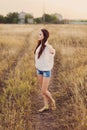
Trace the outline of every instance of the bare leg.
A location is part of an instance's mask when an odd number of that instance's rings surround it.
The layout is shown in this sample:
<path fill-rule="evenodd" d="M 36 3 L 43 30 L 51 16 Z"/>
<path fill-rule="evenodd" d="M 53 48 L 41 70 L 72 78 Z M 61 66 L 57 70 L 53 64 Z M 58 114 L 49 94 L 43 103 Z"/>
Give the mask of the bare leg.
<path fill-rule="evenodd" d="M 46 96 L 50 99 L 51 103 L 54 108 L 52 109 L 55 109 L 56 108 L 55 103 L 55 101 L 52 96 L 48 89 L 48 85 L 49 85 L 50 78 L 44 77 L 43 77 L 42 90 L 42 94 Z"/>
<path fill-rule="evenodd" d="M 52 103 L 54 100 L 51 95 L 52 94 L 48 91 L 48 87 L 50 79 L 50 78 L 43 77 L 42 90 L 42 94 L 47 96 L 50 100 Z"/>
<path fill-rule="evenodd" d="M 42 89 L 43 77 L 43 76 L 38 74 L 37 76 L 40 88 Z M 45 95 L 43 95 L 44 101 L 44 106 L 48 106 L 48 97 Z"/>
<path fill-rule="evenodd" d="M 40 88 L 42 88 L 43 76 L 39 74 L 37 74 L 37 76 Z"/>

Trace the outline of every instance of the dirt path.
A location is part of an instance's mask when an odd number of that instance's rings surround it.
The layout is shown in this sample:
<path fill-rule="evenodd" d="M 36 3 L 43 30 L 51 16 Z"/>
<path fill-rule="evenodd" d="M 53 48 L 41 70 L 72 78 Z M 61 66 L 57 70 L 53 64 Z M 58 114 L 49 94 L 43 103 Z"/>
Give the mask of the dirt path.
<path fill-rule="evenodd" d="M 76 112 L 74 108 L 71 103 L 73 95 L 72 95 L 71 91 L 66 90 L 68 92 L 64 94 L 62 91 L 66 89 L 59 83 L 58 78 L 60 65 L 58 55 L 56 55 L 55 58 L 55 62 L 54 67 L 52 73 L 51 81 L 50 82 L 49 89 L 53 96 L 56 101 L 57 108 L 56 111 L 49 110 L 49 111 L 41 113 L 37 113 L 37 110 L 41 108 L 43 105 L 43 99 L 40 91 L 38 85 L 37 86 L 37 90 L 38 90 L 36 94 L 35 95 L 31 95 L 31 99 L 32 103 L 31 108 L 31 113 L 28 120 L 32 121 L 31 122 L 32 128 L 30 129 L 25 129 L 28 130 L 80 130 L 78 129 L 74 129 L 76 124 L 76 126 L 78 126 L 77 122 L 76 122 L 74 113 Z M 31 34 L 34 32 L 32 31 L 26 38 L 26 45 L 24 47 L 19 53 L 17 57 L 9 69 L 5 71 L 2 78 L 3 78 L 2 82 L 0 82 L 1 88 L 6 87 L 5 81 L 9 79 L 10 73 L 12 71 L 14 72 L 16 67 L 18 64 L 21 59 L 22 61 L 23 56 L 26 52 L 29 47 L 29 44 L 27 44 L 30 41 L 28 40 L 33 38 L 32 37 L 36 34 Z M 57 92 L 61 95 L 59 96 L 55 97 L 56 92 Z M 60 94 L 63 93 L 62 95 Z M 28 54 L 30 54 L 29 52 Z M 84 130 L 83 128 L 82 130 Z"/>
<path fill-rule="evenodd" d="M 58 105 L 56 102 L 57 106 L 57 110 L 55 111 L 50 110 L 42 113 L 38 113 L 37 110 L 41 108 L 43 105 L 43 100 L 40 90 L 38 90 L 38 94 L 33 97 L 32 98 L 32 111 L 30 119 L 32 124 L 32 130 L 60 130 L 57 128 L 62 127 L 59 120 L 59 123 L 58 121 L 58 117 L 59 119 L 62 115 L 62 114 L 58 107 Z M 52 94 L 53 95 L 54 95 L 56 91 L 58 88 L 58 82 L 55 81 L 57 81 L 56 78 L 58 74 L 58 61 L 56 56 L 55 58 L 55 64 L 52 72 L 52 76 L 50 82 L 49 89 Z M 53 96 L 54 97 L 55 99 L 55 96 Z"/>
<path fill-rule="evenodd" d="M 50 110 L 42 113 L 38 113 L 38 108 L 39 110 L 42 106 L 43 108 L 43 99 L 40 91 L 38 85 L 37 86 L 38 93 L 37 91 L 36 95 L 32 95 L 31 99 L 32 101 L 32 111 L 30 116 L 30 120 L 32 125 L 32 129 L 30 130 L 85 130 L 87 129 L 83 128 L 77 119 L 78 116 L 76 112 L 77 112 L 77 108 L 75 106 L 74 97 L 73 93 L 70 88 L 70 86 L 65 87 L 64 85 L 59 82 L 59 78 L 60 72 L 61 65 L 60 60 L 57 54 L 55 57 L 55 62 L 54 67 L 52 73 L 51 81 L 50 82 L 49 89 L 52 94 L 52 95 L 56 101 L 57 108 L 56 111 L 54 111 Z"/>

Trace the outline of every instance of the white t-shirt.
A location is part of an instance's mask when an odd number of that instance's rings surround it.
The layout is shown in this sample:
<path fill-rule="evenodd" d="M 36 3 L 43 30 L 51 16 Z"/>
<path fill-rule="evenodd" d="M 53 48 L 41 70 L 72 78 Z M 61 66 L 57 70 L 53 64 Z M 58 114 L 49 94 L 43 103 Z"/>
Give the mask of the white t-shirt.
<path fill-rule="evenodd" d="M 35 67 L 40 70 L 45 71 L 51 70 L 53 68 L 54 62 L 55 50 L 54 48 L 54 53 L 51 53 L 49 49 L 49 47 L 53 47 L 47 43 L 49 42 L 46 42 L 45 44 L 46 46 L 44 50 L 38 60 L 38 53 L 40 49 L 41 45 L 37 48 L 35 55 Z"/>

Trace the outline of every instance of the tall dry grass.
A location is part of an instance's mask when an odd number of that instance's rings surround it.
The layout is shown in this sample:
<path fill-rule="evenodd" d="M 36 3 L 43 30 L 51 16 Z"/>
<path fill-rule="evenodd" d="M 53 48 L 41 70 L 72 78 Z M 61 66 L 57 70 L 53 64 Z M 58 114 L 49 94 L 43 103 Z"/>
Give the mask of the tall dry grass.
<path fill-rule="evenodd" d="M 34 56 L 33 52 L 36 45 L 37 38 L 39 29 L 43 27 L 44 27 L 43 25 L 0 25 L 0 56 L 1 54 L 0 61 L 0 79 L 1 81 L 6 83 L 6 85 L 4 89 L 3 87 L 3 92 L 0 96 L 0 102 L 1 106 L 0 111 L 0 129 L 3 130 L 25 130 L 28 128 L 30 129 L 28 130 L 32 130 L 32 123 L 29 119 L 29 117 L 32 111 L 31 106 L 32 102 L 31 97 L 35 95 L 35 93 L 38 93 L 37 84 L 36 74 L 34 64 Z M 54 96 L 56 100 L 59 109 L 61 113 L 60 120 L 63 121 L 61 125 L 62 125 L 62 128 L 66 128 L 68 130 L 86 130 L 87 124 L 87 26 L 85 25 L 46 25 L 44 26 L 49 30 L 50 34 L 49 42 L 51 43 L 56 50 L 54 70 L 55 72 L 53 83 L 56 87 L 56 92 L 54 92 Z M 5 70 L 8 70 L 8 68 L 12 68 L 9 72 L 8 79 L 4 81 L 3 75 L 5 75 Z M 55 123 L 58 124 L 58 128 L 60 129 L 59 126 L 59 119 L 57 119 Z M 14 67 L 11 67 L 13 63 Z M 15 61 L 17 64 L 14 65 Z"/>
<path fill-rule="evenodd" d="M 63 108 L 63 109 L 64 117 L 60 117 L 64 120 L 63 128 L 65 128 L 71 130 L 82 130 L 86 129 L 87 125 L 87 26 L 72 25 L 68 25 L 64 26 L 60 25 L 58 28 L 57 26 L 55 30 L 54 31 L 55 26 L 54 26 L 50 28 L 48 27 L 51 33 L 51 36 L 50 43 L 52 43 L 56 50 L 56 56 L 55 63 L 56 61 L 55 68 L 55 72 L 57 73 L 56 77 L 57 83 L 55 84 L 56 80 L 55 82 L 54 80 L 54 84 L 58 89 L 58 91 L 54 94 L 58 103 L 58 107 L 61 103 Z"/>
<path fill-rule="evenodd" d="M 3 86 L 3 92 L 0 96 L 0 102 L 1 106 L 0 111 L 0 130 L 23 130 L 28 128 L 31 129 L 31 123 L 29 119 L 29 118 L 31 111 L 31 99 L 30 101 L 31 96 L 36 90 L 35 85 L 36 87 L 36 83 L 35 70 L 33 62 L 33 56 L 32 58 L 33 50 L 32 53 L 30 52 L 32 49 L 32 36 L 33 27 L 26 28 L 26 26 L 18 26 L 14 25 L 12 26 L 6 25 L 8 26 L 1 26 L 2 28 L 1 34 L 2 33 L 4 29 L 3 37 L 2 35 L 1 38 L 2 42 L 0 42 L 0 43 L 2 58 L 0 62 L 1 64 L 0 68 L 1 68 L 0 78 L 3 83 L 5 83 L 5 86 Z M 19 32 L 14 32 L 13 28 L 16 27 L 18 31 Z M 8 75 L 7 80 L 4 78 L 6 74 Z M 9 30 L 10 31 L 5 30 L 5 28 L 8 28 Z M 4 51 L 4 55 L 3 53 Z M 10 68 L 10 72 L 9 70 Z"/>

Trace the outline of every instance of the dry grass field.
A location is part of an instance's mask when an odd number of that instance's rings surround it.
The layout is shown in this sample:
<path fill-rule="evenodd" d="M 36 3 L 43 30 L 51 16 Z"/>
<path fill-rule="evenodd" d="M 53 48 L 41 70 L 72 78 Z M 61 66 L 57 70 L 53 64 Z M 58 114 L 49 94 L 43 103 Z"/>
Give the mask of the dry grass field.
<path fill-rule="evenodd" d="M 87 130 L 87 26 L 85 25 L 11 25 L 9 24 L 5 25 L 1 24 L 0 27 L 0 130 Z M 38 33 L 41 28 L 45 28 L 49 30 L 50 34 L 49 43 L 54 47 L 56 51 L 54 69 L 53 67 L 51 80 L 49 85 L 49 89 L 53 96 L 56 101 L 57 106 L 57 110 L 45 112 L 41 114 L 37 113 L 38 109 L 43 106 L 43 101 L 38 84 L 37 79 L 36 70 L 34 64 L 34 54 L 33 52 L 37 43 Z"/>

